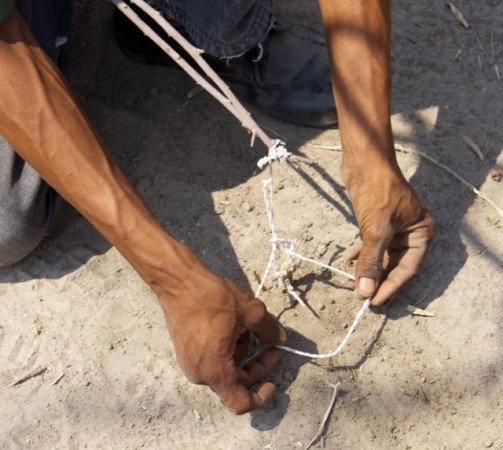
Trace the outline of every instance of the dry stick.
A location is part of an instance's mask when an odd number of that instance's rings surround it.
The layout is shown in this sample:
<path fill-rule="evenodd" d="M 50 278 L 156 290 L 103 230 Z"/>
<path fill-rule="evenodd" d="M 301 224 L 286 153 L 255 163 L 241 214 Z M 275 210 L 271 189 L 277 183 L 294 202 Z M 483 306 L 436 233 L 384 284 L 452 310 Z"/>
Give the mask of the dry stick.
<path fill-rule="evenodd" d="M 159 46 L 164 51 L 186 72 L 200 85 L 214 97 L 241 122 L 241 124 L 251 132 L 253 136 L 258 136 L 269 149 L 274 145 L 275 141 L 266 134 L 256 123 L 247 111 L 236 98 L 232 92 L 228 87 L 201 56 L 203 51 L 190 44 L 159 12 L 142 0 L 132 0 L 131 3 L 136 5 L 152 18 L 156 23 L 160 25 L 165 32 L 180 45 L 201 68 L 216 85 L 220 88 L 221 92 L 212 85 L 188 63 L 135 13 L 123 0 L 111 0 L 118 8 L 123 13 L 149 38 Z"/>
<path fill-rule="evenodd" d="M 459 181 L 470 191 L 485 201 L 491 206 L 503 217 L 503 210 L 498 207 L 489 197 L 463 178 L 453 170 L 427 154 L 418 150 L 409 149 L 399 144 L 395 144 L 395 149 L 400 152 L 419 156 L 427 160 L 433 164 L 447 172 Z M 313 147 L 327 150 L 342 151 L 342 146 L 325 146 L 312 144 Z"/>
<path fill-rule="evenodd" d="M 315 313 L 309 305 L 301 299 L 301 298 L 295 291 L 290 281 L 285 277 L 284 276 L 281 280 L 288 295 L 292 297 L 293 299 L 299 303 L 310 312 L 314 315 L 315 315 Z"/>
<path fill-rule="evenodd" d="M 40 366 L 35 369 L 31 371 L 20 379 L 12 384 L 11 383 L 11 387 L 17 386 L 22 384 L 34 378 L 42 375 L 48 371 L 47 367 L 40 367 Z"/>
<path fill-rule="evenodd" d="M 333 394 L 331 400 L 317 432 L 313 439 L 308 443 L 304 450 L 310 450 L 311 446 L 315 444 L 322 435 L 324 431 L 326 423 L 334 406 L 338 391 L 340 383 L 335 384 L 334 386 L 331 382 L 330 385 L 333 389 Z"/>

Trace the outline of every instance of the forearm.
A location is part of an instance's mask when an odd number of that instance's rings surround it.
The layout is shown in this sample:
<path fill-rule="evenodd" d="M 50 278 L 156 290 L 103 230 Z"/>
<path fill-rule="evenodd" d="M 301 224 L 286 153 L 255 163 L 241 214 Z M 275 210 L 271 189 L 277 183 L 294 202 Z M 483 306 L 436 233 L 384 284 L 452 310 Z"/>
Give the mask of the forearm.
<path fill-rule="evenodd" d="M 22 157 L 32 165 L 50 185 L 79 210 L 129 261 L 147 282 L 155 285 L 154 279 L 161 275 L 175 285 L 181 274 L 189 270 L 190 261 L 194 259 L 189 250 L 174 240 L 163 228 L 112 159 L 89 124 L 85 116 L 75 102 L 69 89 L 58 71 L 40 48 L 18 13 L 14 12 L 0 27 L 0 131 Z"/>
<path fill-rule="evenodd" d="M 390 64 L 390 0 L 319 0 L 320 4 L 333 72 L 333 87 L 338 113 L 341 138 L 344 151 L 343 166 L 352 167 L 368 163 L 383 162 L 387 165 L 396 165 L 390 121 L 390 91 L 391 87 Z"/>

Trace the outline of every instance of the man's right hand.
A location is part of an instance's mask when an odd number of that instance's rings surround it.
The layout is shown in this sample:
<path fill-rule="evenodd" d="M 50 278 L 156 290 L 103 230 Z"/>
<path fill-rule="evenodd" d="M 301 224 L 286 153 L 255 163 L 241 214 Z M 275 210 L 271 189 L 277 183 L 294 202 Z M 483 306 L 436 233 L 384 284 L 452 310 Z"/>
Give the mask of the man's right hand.
<path fill-rule="evenodd" d="M 266 345 L 285 342 L 286 336 L 276 319 L 267 312 L 265 306 L 232 283 L 219 277 L 206 268 L 189 249 L 176 241 L 159 222 L 104 147 L 75 101 L 64 79 L 39 46 L 18 12 L 14 11 L 0 26 L 0 131 L 22 157 L 54 188 L 79 211 L 114 245 L 158 295 L 165 313 L 180 364 L 191 381 L 209 385 L 229 408 L 237 413 L 243 413 L 264 405 L 274 393 L 274 385 L 262 381 L 280 357 L 279 350 L 271 349 L 242 369 L 236 365 L 246 352 L 250 330 Z"/>
<path fill-rule="evenodd" d="M 263 382 L 266 376 L 281 358 L 280 350 L 273 348 L 268 349 L 258 358 L 250 362 L 242 369 L 238 365 L 247 352 L 250 332 L 259 338 L 262 344 L 280 344 L 286 342 L 286 333 L 275 317 L 268 313 L 264 304 L 259 300 L 252 297 L 231 281 L 220 277 L 209 271 L 195 258 L 190 274 L 165 290 L 157 283 L 155 289 L 164 311 L 178 360 L 188 379 L 194 383 L 208 385 L 220 398 L 227 407 L 236 414 L 242 414 L 261 407 L 272 397 L 276 388 L 271 382 Z"/>

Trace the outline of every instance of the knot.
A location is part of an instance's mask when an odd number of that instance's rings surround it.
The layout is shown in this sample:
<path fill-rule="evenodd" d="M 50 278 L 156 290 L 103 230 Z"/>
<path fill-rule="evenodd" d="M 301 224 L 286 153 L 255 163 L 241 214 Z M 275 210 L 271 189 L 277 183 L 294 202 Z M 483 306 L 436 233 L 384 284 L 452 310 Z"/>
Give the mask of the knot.
<path fill-rule="evenodd" d="M 274 237 L 276 238 L 271 239 L 271 242 L 275 244 L 279 250 L 280 250 L 284 253 L 289 257 L 293 255 L 295 251 L 297 243 L 296 241 L 282 238 Z"/>
<path fill-rule="evenodd" d="M 281 140 L 276 140 L 273 145 L 269 148 L 268 155 L 262 158 L 257 162 L 257 166 L 261 169 L 275 161 L 279 161 L 281 163 L 286 163 L 289 157 L 293 156 L 286 148 Z"/>

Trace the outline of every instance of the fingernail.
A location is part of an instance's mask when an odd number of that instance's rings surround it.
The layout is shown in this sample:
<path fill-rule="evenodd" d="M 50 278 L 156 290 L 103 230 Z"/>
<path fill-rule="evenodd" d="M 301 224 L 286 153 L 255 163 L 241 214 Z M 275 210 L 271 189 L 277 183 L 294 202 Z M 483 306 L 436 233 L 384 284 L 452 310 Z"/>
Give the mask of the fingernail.
<path fill-rule="evenodd" d="M 372 278 L 361 277 L 358 282 L 358 293 L 363 297 L 369 297 L 374 294 L 375 290 L 375 282 Z"/>
<path fill-rule="evenodd" d="M 286 331 L 283 326 L 280 325 L 280 341 L 281 343 L 285 343 L 287 340 L 287 335 Z"/>

